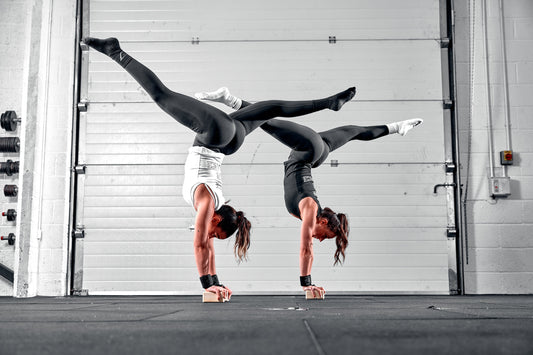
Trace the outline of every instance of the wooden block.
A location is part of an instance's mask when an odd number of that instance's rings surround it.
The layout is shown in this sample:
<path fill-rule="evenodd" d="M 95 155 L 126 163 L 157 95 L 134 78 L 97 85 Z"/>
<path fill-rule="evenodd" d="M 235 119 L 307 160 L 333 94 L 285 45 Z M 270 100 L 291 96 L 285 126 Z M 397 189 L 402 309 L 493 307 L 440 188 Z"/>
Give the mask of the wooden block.
<path fill-rule="evenodd" d="M 203 303 L 220 303 L 229 301 L 229 299 L 225 298 L 223 300 L 219 300 L 216 294 L 211 292 L 205 292 L 203 293 L 203 297 L 202 299 Z"/>
<path fill-rule="evenodd" d="M 306 298 L 307 300 L 314 299 L 325 299 L 325 291 L 320 291 L 320 296 L 317 297 L 313 292 L 314 291 L 306 291 Z"/>

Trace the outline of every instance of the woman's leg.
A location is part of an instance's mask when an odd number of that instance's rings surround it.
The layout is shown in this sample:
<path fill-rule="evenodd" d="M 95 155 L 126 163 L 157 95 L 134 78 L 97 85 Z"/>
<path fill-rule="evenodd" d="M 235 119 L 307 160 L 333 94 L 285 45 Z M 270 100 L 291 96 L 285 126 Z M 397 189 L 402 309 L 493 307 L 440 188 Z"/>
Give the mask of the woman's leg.
<path fill-rule="evenodd" d="M 327 131 L 321 132 L 319 134 L 325 144 L 322 155 L 313 163 L 313 168 L 320 166 L 331 152 L 339 148 L 348 142 L 354 140 L 370 141 L 390 134 L 398 133 L 404 135 L 411 129 L 422 123 L 423 119 L 411 119 L 385 125 L 371 126 L 366 126 L 366 127 L 351 125 L 338 127 Z"/>
<path fill-rule="evenodd" d="M 200 92 L 195 94 L 195 97 L 200 100 L 208 100 L 222 103 L 236 110 L 240 110 L 239 114 L 232 114 L 234 118 L 241 121 L 256 120 L 263 120 L 275 117 L 292 117 L 299 116 L 318 111 L 327 108 L 336 111 L 340 110 L 343 105 L 354 97 L 356 91 L 355 87 L 350 88 L 342 92 L 326 98 L 317 100 L 301 101 L 287 101 L 275 100 L 260 102 L 256 104 L 252 104 L 230 93 L 227 87 L 223 87 L 211 92 Z M 249 106 L 253 106 L 253 108 L 244 109 Z"/>
<path fill-rule="evenodd" d="M 319 134 L 329 147 L 330 151 L 334 151 L 348 142 L 354 140 L 361 140 L 368 141 L 382 137 L 389 134 L 389 130 L 386 125 L 372 126 L 365 127 L 352 125 L 348 125 L 335 128 L 327 131 L 321 132 Z"/>
<path fill-rule="evenodd" d="M 174 92 L 167 88 L 153 72 L 145 66 L 134 59 L 121 49 L 118 40 L 114 38 L 100 39 L 88 37 L 84 41 L 87 45 L 112 58 L 126 70 L 143 88 L 160 107 L 177 121 L 197 133 L 197 140 L 203 145 L 214 147 L 223 146 L 232 140 L 235 133 L 234 121 L 230 119 L 226 113 L 214 107 L 187 96 Z"/>
<path fill-rule="evenodd" d="M 313 164 L 322 154 L 324 148 L 324 144 L 319 134 L 310 128 L 291 121 L 284 121 L 275 119 L 271 119 L 263 124 L 261 128 L 276 139 L 287 146 L 292 149 L 290 157 L 302 162 Z"/>
<path fill-rule="evenodd" d="M 353 87 L 329 97 L 315 100 L 296 101 L 271 100 L 258 102 L 242 108 L 228 115 L 232 118 L 241 122 L 250 121 L 266 121 L 272 118 L 279 117 L 298 117 L 325 109 L 330 109 L 336 111 L 340 110 L 343 105 L 354 97 L 355 93 L 355 88 Z"/>
<path fill-rule="evenodd" d="M 409 131 L 423 122 L 422 119 L 417 118 L 386 124 L 388 125 L 368 126 L 360 126 L 350 125 L 338 127 L 327 131 L 321 132 L 319 134 L 329 147 L 331 152 L 333 151 L 350 141 L 357 140 L 369 141 L 391 134 L 397 133 L 401 135 L 405 135 Z"/>

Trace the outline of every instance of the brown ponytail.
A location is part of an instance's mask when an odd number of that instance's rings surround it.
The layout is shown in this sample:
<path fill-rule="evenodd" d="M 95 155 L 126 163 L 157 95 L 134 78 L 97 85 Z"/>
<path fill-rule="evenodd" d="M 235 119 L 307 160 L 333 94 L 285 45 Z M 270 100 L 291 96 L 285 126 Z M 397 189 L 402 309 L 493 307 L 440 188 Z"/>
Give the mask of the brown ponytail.
<path fill-rule="evenodd" d="M 335 265 L 338 263 L 343 263 L 345 259 L 345 249 L 347 248 L 348 244 L 349 225 L 348 220 L 346 215 L 338 212 L 337 216 L 340 223 L 340 227 L 336 233 L 336 243 L 337 249 L 334 256 L 335 261 L 334 264 Z M 342 261 L 339 259 L 342 254 Z"/>
<path fill-rule="evenodd" d="M 329 208 L 325 207 L 319 216 L 328 220 L 328 228 L 335 233 L 336 237 L 336 243 L 337 249 L 334 255 L 334 265 L 339 263 L 343 264 L 345 257 L 345 250 L 348 245 L 349 223 L 346 215 L 342 213 L 336 213 Z M 340 256 L 342 256 L 342 261 L 340 257 Z"/>
<path fill-rule="evenodd" d="M 228 237 L 232 236 L 237 231 L 234 247 L 234 252 L 239 261 L 246 260 L 246 255 L 250 245 L 250 234 L 251 224 L 242 211 L 237 211 L 232 207 L 228 205 L 223 205 L 216 213 L 223 218 L 218 225 L 221 229 L 225 231 Z"/>
<path fill-rule="evenodd" d="M 247 252 L 250 246 L 250 234 L 251 224 L 242 211 L 236 212 L 238 229 L 236 236 L 234 248 L 234 253 L 236 257 L 238 257 L 239 261 L 246 260 L 247 256 Z"/>

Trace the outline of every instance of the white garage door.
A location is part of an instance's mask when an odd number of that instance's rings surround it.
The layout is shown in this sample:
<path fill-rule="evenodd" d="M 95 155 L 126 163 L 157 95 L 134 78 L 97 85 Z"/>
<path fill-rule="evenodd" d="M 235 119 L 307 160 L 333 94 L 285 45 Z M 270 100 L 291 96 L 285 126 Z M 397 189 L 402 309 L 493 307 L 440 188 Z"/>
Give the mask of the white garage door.
<path fill-rule="evenodd" d="M 270 99 L 303 99 L 323 97 L 355 85 L 359 93 L 340 112 L 324 111 L 296 120 L 319 131 L 346 124 L 371 125 L 423 116 L 425 124 L 404 137 L 395 135 L 371 142 L 351 142 L 328 157 L 339 165 L 327 163 L 313 171 L 321 204 L 348 214 L 352 230 L 345 265 L 333 268 L 334 242 L 315 243 L 314 282 L 330 291 L 381 293 L 448 293 L 447 203 L 445 194 L 433 195 L 433 186 L 445 180 L 440 33 L 438 0 L 233 1 L 229 2 L 169 1 L 114 1 L 90 0 L 90 34 L 96 37 L 118 36 L 124 50 L 151 68 L 172 89 L 186 94 L 228 86 L 232 92 L 251 101 Z M 194 210 L 181 199 L 183 163 L 194 135 L 160 110 L 132 78 L 119 66 L 96 51 L 89 51 L 88 108 L 80 127 L 79 162 L 87 167 L 79 179 L 77 224 L 84 227 L 83 248 L 77 249 L 82 287 L 92 294 L 196 294 L 201 292 L 192 249 Z M 289 216 L 284 207 L 282 186 L 283 164 L 289 150 L 259 130 L 250 135 L 240 151 L 224 160 L 223 173 L 225 195 L 236 208 L 244 210 L 254 226 L 249 261 L 237 265 L 230 241 L 216 241 L 217 268 L 220 279 L 237 293 L 295 292 L 299 290 L 299 221 Z"/>

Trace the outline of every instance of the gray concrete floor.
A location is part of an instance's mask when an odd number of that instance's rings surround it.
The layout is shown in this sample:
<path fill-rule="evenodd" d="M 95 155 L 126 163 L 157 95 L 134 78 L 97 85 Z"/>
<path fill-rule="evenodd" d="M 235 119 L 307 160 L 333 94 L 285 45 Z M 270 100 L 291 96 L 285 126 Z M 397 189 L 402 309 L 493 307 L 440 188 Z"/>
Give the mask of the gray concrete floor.
<path fill-rule="evenodd" d="M 303 296 L 237 296 L 227 304 L 202 304 L 200 296 L 80 297 L 16 299 L 5 297 L 0 298 L 0 354 L 233 354 L 455 354 L 533 354 L 533 296 L 327 296 L 324 301 L 305 300 Z"/>

